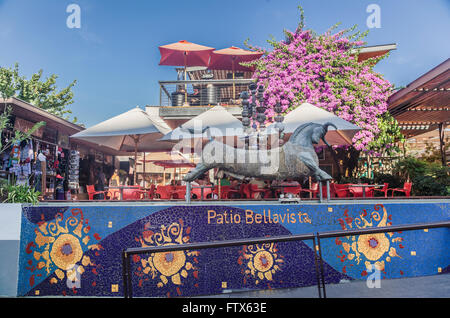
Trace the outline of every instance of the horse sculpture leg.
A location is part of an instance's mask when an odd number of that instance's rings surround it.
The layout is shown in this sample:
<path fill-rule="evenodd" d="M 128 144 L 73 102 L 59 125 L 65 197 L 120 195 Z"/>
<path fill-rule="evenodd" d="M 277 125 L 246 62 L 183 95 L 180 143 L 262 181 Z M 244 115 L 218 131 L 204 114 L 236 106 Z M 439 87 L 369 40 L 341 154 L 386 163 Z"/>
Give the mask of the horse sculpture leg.
<path fill-rule="evenodd" d="M 308 154 L 303 154 L 305 155 L 300 155 L 300 158 L 303 162 L 311 171 L 313 175 L 317 181 L 322 181 L 331 180 L 332 178 L 331 176 L 324 171 L 320 169 L 313 158 Z"/>

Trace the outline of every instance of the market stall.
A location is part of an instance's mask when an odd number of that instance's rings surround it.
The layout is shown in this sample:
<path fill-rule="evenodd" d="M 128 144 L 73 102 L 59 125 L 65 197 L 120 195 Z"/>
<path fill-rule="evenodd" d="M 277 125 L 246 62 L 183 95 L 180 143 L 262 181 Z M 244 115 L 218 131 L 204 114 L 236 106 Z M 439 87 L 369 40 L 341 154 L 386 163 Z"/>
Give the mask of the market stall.
<path fill-rule="evenodd" d="M 105 147 L 94 145 L 88 142 L 72 140 L 69 136 L 85 128 L 60 118 L 17 98 L 11 98 L 7 100 L 0 99 L 0 111 L 4 110 L 7 105 L 11 108 L 11 114 L 9 124 L 1 133 L 2 151 L 0 155 L 0 177 L 10 184 L 30 186 L 41 193 L 42 200 L 70 200 L 82 196 L 86 191 L 86 186 L 95 180 L 93 173 L 95 168 L 99 166 L 108 174 L 114 170 L 114 151 Z M 12 143 L 13 138 L 17 131 L 26 133 L 38 122 L 45 122 L 45 125 L 33 132 L 30 138 L 21 142 Z"/>

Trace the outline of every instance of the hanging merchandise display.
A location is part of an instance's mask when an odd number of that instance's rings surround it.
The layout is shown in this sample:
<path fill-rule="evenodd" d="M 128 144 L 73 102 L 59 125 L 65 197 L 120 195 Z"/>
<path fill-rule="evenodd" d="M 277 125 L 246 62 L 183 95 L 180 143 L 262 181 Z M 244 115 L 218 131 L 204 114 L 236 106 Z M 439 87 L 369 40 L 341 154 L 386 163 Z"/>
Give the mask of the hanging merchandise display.
<path fill-rule="evenodd" d="M 68 177 L 68 188 L 71 190 L 78 190 L 79 188 L 79 169 L 80 155 L 79 151 L 75 150 L 70 150 L 69 162 Z"/>
<path fill-rule="evenodd" d="M 12 147 L 10 155 L 9 167 L 13 167 L 18 165 L 20 158 L 20 142 L 18 141 L 16 141 Z"/>
<path fill-rule="evenodd" d="M 40 193 L 40 199 L 47 200 L 77 200 L 81 190 L 88 181 L 83 179 L 84 175 L 90 171 L 92 166 L 82 167 L 83 152 L 87 152 L 91 151 L 102 166 L 104 165 L 108 166 L 113 164 L 112 158 L 105 157 L 103 153 L 90 148 L 81 147 L 79 150 L 77 144 L 71 145 L 69 139 L 63 132 L 45 127 L 41 136 L 32 136 L 25 140 L 19 141 L 12 143 L 17 133 L 12 129 L 5 129 L 0 132 L 0 143 L 4 148 L 0 156 L 0 178 L 12 185 L 24 185 L 29 187 Z M 81 172 L 81 187 L 80 184 L 80 171 Z M 70 149 L 72 145 L 74 149 Z"/>
<path fill-rule="evenodd" d="M 34 176 L 34 186 L 35 190 L 42 193 L 42 190 L 43 178 L 45 178 L 45 175 L 43 175 L 45 172 L 46 158 L 44 154 L 40 151 L 39 151 L 36 157 L 36 159 L 33 165 Z M 39 149 L 39 142 L 37 145 L 37 149 Z"/>

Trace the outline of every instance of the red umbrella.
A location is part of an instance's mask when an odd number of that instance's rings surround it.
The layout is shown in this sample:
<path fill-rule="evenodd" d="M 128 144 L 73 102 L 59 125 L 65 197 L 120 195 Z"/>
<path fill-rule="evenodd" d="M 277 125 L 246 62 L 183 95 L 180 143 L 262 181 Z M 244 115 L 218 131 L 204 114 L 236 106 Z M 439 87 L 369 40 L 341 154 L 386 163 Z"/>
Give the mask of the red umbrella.
<path fill-rule="evenodd" d="M 154 161 L 153 163 L 156 165 L 161 166 L 165 168 L 172 168 L 191 167 L 195 167 L 196 165 L 196 164 L 191 162 L 185 161 L 177 161 L 165 160 L 161 160 L 159 161 Z"/>
<path fill-rule="evenodd" d="M 166 45 L 164 45 L 159 47 L 161 58 L 159 65 L 182 66 L 208 66 L 211 53 L 215 49 L 210 47 L 209 47 L 192 43 L 184 40 L 178 42 Z"/>
<path fill-rule="evenodd" d="M 209 47 L 192 43 L 184 40 L 178 42 L 166 45 L 160 46 L 159 48 L 161 56 L 160 60 L 159 65 L 184 66 L 185 79 L 186 81 L 186 66 L 208 66 L 211 53 L 214 49 L 214 48 Z M 187 101 L 187 94 L 185 88 L 185 101 Z"/>
<path fill-rule="evenodd" d="M 259 58 L 264 54 L 263 52 L 251 51 L 232 46 L 232 47 L 227 48 L 215 51 L 212 52 L 210 61 L 209 65 L 209 69 L 224 70 L 232 70 L 233 78 L 234 81 L 235 77 L 235 71 L 251 71 L 255 68 L 251 67 L 246 67 L 239 64 L 242 62 L 249 62 L 255 60 Z M 235 85 L 233 80 L 233 99 L 235 97 Z"/>
<path fill-rule="evenodd" d="M 154 161 L 153 164 L 163 167 L 165 172 L 166 167 L 167 168 L 173 168 L 173 175 L 175 180 L 176 168 L 185 168 L 189 167 L 192 168 L 196 167 L 196 164 L 188 161 L 182 160 L 183 161 L 173 160 L 160 160 L 158 161 Z M 165 174 L 163 174 L 163 179 L 165 182 Z"/>

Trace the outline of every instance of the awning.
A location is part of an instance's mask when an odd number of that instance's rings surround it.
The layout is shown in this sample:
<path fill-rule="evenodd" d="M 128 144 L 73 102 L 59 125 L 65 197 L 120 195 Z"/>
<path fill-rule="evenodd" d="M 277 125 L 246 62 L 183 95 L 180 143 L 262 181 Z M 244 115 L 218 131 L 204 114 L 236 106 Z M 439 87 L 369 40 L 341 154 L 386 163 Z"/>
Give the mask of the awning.
<path fill-rule="evenodd" d="M 388 110 L 398 122 L 404 134 L 409 137 L 421 134 L 438 128 L 440 124 L 444 124 L 450 121 L 450 58 L 445 61 L 428 72 L 418 78 L 402 89 L 391 95 L 388 100 Z"/>

